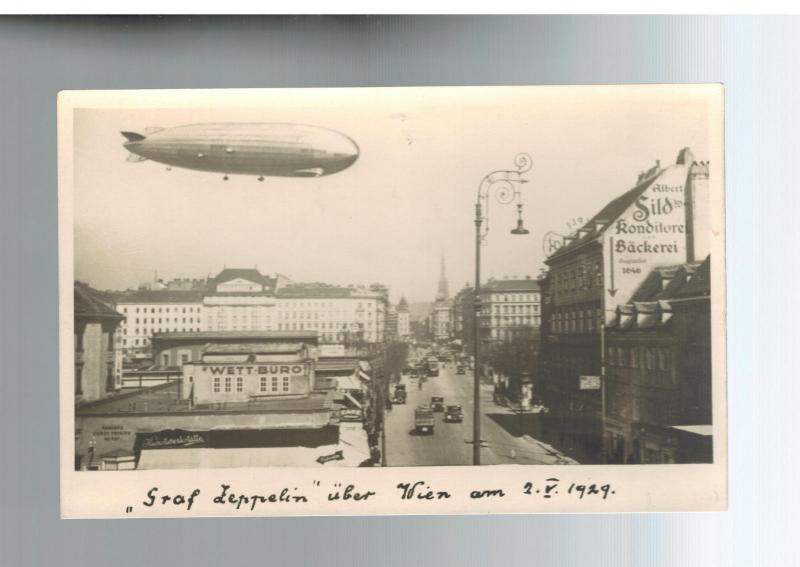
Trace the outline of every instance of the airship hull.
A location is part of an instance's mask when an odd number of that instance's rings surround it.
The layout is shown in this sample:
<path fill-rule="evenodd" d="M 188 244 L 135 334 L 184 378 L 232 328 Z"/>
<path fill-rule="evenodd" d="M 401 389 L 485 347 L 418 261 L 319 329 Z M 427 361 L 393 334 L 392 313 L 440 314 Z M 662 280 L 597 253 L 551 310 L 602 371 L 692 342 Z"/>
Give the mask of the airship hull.
<path fill-rule="evenodd" d="M 299 177 L 314 177 L 332 174 L 350 167 L 359 157 L 359 148 L 353 140 L 339 132 L 309 125 L 270 123 L 253 123 L 239 124 L 223 123 L 219 124 L 197 124 L 165 129 L 146 135 L 122 132 L 128 140 L 123 145 L 135 155 L 171 166 L 207 172 L 264 176 Z"/>

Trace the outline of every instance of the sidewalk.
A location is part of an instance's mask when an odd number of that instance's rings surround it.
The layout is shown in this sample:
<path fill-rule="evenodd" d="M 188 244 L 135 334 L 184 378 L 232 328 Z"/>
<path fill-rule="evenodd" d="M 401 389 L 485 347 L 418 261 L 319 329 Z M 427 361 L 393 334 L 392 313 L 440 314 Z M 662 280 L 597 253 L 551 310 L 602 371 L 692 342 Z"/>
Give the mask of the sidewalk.
<path fill-rule="evenodd" d="M 519 441 L 515 448 L 506 448 L 511 462 L 528 460 L 532 460 L 544 464 L 570 465 L 579 464 L 578 462 L 552 446 L 538 439 L 541 435 L 539 419 L 540 414 L 526 412 L 521 415 L 518 409 L 519 405 L 514 406 L 506 398 L 499 398 L 495 402 L 492 387 L 482 389 L 482 404 L 485 409 L 485 415 L 491 419 L 515 439 Z"/>

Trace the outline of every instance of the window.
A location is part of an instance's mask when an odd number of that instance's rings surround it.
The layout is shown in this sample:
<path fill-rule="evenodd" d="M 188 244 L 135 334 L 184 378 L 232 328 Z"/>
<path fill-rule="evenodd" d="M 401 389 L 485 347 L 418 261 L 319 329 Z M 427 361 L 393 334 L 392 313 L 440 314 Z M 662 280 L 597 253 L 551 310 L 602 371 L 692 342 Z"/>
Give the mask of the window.
<path fill-rule="evenodd" d="M 271 392 L 273 393 L 277 393 L 278 391 L 278 377 L 274 375 L 271 379 Z"/>
<path fill-rule="evenodd" d="M 162 353 L 162 360 L 163 366 L 168 366 L 169 364 L 169 355 L 168 353 L 164 353 L 163 355 Z"/>
<path fill-rule="evenodd" d="M 182 353 L 181 356 L 181 363 L 182 365 L 188 363 L 189 361 L 189 355 L 185 353 Z"/>
<path fill-rule="evenodd" d="M 260 379 L 260 392 L 266 392 L 267 390 L 267 379 L 265 376 L 261 376 Z"/>
<path fill-rule="evenodd" d="M 226 394 L 231 392 L 232 384 L 232 378 L 230 377 L 226 377 L 225 380 L 225 390 Z"/>
<path fill-rule="evenodd" d="M 237 377 L 236 382 L 236 392 L 243 392 L 243 377 Z"/>
<path fill-rule="evenodd" d="M 287 394 L 290 390 L 290 379 L 287 375 L 282 378 L 282 391 Z"/>
<path fill-rule="evenodd" d="M 669 351 L 666 349 L 658 349 L 658 359 L 659 369 L 665 371 L 670 369 L 670 364 Z"/>
<path fill-rule="evenodd" d="M 214 377 L 213 382 L 213 392 L 218 393 L 220 392 L 220 378 L 218 377 Z"/>
<path fill-rule="evenodd" d="M 630 351 L 630 367 L 634 368 L 638 368 L 638 351 L 637 347 L 632 347 Z"/>

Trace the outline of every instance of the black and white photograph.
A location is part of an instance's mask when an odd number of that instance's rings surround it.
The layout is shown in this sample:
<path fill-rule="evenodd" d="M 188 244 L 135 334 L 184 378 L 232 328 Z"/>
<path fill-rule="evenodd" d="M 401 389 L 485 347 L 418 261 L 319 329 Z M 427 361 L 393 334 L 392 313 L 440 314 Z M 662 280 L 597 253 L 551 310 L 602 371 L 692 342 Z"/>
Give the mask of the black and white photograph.
<path fill-rule="evenodd" d="M 658 475 L 662 491 L 686 492 L 676 507 L 724 508 L 726 455 L 722 89 L 721 85 L 634 85 L 628 86 L 476 87 L 61 92 L 59 102 L 62 478 L 79 483 L 84 495 L 100 484 L 185 471 L 222 475 L 241 470 L 316 479 L 329 474 L 407 474 L 419 466 L 431 478 L 458 478 L 459 471 L 483 470 L 484 478 L 554 477 L 601 469 L 606 475 Z M 666 499 L 655 504 L 640 479 L 625 509 L 671 508 Z M 565 491 L 613 499 L 613 482 L 563 485 Z M 440 494 L 423 480 L 402 487 L 406 501 L 424 491 Z M 303 488 L 289 488 L 279 498 L 300 499 Z M 535 506 L 529 498 L 511 511 Z M 535 481 L 526 492 L 540 494 Z"/>

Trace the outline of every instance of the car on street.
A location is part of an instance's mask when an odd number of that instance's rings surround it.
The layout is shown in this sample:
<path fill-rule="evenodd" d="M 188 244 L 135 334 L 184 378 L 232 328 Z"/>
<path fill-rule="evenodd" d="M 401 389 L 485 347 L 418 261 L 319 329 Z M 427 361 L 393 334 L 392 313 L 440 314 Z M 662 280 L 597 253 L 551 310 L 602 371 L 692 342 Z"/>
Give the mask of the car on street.
<path fill-rule="evenodd" d="M 395 387 L 394 394 L 392 398 L 392 402 L 396 404 L 405 404 L 407 399 L 407 393 L 405 384 L 397 384 Z"/>
<path fill-rule="evenodd" d="M 432 411 L 436 412 L 440 412 L 444 411 L 444 401 L 443 397 L 437 396 L 432 396 L 430 404 Z"/>
<path fill-rule="evenodd" d="M 463 365 L 458 365 L 456 369 L 456 374 L 459 375 L 464 375 L 465 373 L 465 366 Z"/>
<path fill-rule="evenodd" d="M 434 434 L 434 415 L 432 409 L 427 406 L 422 405 L 415 409 L 414 420 L 414 428 L 413 433 L 416 434 Z"/>
<path fill-rule="evenodd" d="M 462 407 L 459 405 L 448 405 L 445 410 L 444 421 L 446 422 L 459 423 L 463 422 L 464 417 Z"/>

